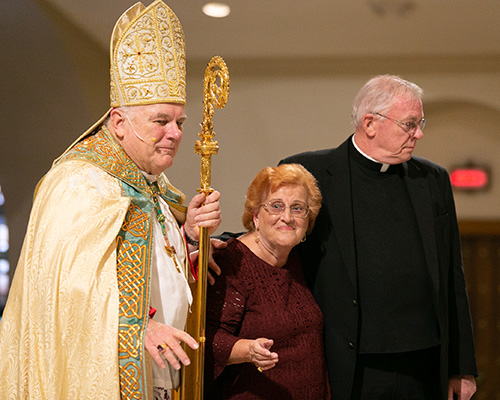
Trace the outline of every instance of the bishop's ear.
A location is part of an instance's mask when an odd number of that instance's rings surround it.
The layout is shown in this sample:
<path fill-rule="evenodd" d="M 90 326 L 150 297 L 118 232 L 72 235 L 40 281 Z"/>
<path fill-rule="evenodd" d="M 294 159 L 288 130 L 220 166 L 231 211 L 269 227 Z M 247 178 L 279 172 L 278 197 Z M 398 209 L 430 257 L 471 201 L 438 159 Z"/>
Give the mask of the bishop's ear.
<path fill-rule="evenodd" d="M 124 111 L 119 109 L 113 108 L 110 113 L 110 118 L 109 122 L 110 128 L 116 136 L 120 139 L 124 138 L 125 133 L 126 123 L 127 123 L 126 118 Z"/>

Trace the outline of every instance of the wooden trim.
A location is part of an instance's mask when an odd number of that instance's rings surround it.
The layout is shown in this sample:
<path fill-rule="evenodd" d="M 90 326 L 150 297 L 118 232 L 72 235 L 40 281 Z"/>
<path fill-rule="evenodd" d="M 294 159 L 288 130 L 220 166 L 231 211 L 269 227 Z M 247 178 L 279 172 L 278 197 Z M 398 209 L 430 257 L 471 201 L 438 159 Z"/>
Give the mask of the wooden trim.
<path fill-rule="evenodd" d="M 461 235 L 482 235 L 491 236 L 500 235 L 500 220 L 468 220 L 463 221 L 459 221 L 459 227 Z"/>

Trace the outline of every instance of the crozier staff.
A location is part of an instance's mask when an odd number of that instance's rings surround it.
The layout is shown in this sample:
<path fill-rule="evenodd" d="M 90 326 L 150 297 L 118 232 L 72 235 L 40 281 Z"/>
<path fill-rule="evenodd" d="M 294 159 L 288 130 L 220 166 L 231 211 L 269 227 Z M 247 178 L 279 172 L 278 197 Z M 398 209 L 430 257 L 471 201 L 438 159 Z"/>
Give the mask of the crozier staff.
<path fill-rule="evenodd" d="M 212 232 L 220 225 L 219 193 L 195 195 L 186 208 L 183 194 L 170 184 L 163 171 L 171 166 L 182 137 L 182 127 L 185 120 L 185 46 L 182 28 L 176 15 L 160 0 L 146 7 L 139 2 L 126 11 L 116 23 L 111 39 L 111 109 L 59 157 L 38 186 L 23 248 L 0 329 L 0 392 L 9 398 L 24 399 L 94 399 L 147 398 L 169 399 L 171 388 L 178 386 L 180 364 L 188 364 L 189 360 L 181 346 L 181 342 L 195 349 L 198 345 L 195 340 L 183 331 L 189 306 L 192 300 L 188 282 L 191 275 L 188 253 L 197 249 L 200 226 Z"/>

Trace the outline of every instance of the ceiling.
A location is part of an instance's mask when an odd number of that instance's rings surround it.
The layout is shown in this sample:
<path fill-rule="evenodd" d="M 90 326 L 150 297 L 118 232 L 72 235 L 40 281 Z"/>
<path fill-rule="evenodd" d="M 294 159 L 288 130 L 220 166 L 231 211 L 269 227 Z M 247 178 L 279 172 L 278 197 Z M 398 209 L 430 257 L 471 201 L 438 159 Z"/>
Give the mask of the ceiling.
<path fill-rule="evenodd" d="M 263 58 L 267 59 L 300 58 L 411 56 L 483 56 L 500 55 L 500 6 L 497 0 L 312 0 L 305 1 L 289 0 L 226 0 L 232 11 L 227 18 L 219 19 L 207 17 L 200 10 L 205 1 L 197 0 L 166 0 L 168 4 L 181 20 L 186 37 L 188 59 L 208 59 L 216 54 L 233 59 L 248 59 Z M 43 0 L 57 9 L 107 50 L 112 29 L 117 19 L 135 1 L 129 0 Z M 150 4 L 149 0 L 143 2 L 146 6 Z"/>

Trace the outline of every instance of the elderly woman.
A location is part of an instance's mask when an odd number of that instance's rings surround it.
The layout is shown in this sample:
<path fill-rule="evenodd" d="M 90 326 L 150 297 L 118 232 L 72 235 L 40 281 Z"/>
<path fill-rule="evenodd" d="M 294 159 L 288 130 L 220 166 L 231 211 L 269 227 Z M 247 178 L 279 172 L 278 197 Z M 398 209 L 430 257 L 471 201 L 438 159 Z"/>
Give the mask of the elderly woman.
<path fill-rule="evenodd" d="M 304 168 L 297 164 L 287 164 L 272 168 L 265 168 L 257 174 L 247 191 L 243 223 L 248 232 L 228 242 L 228 246 L 213 256 L 222 270 L 222 274 L 209 289 L 207 309 L 207 332 L 205 377 L 206 399 L 315 399 L 330 399 L 330 394 L 324 354 L 322 314 L 304 280 L 300 262 L 294 247 L 300 242 L 306 240 L 306 233 L 311 231 L 321 205 L 321 196 L 314 177 Z"/>

